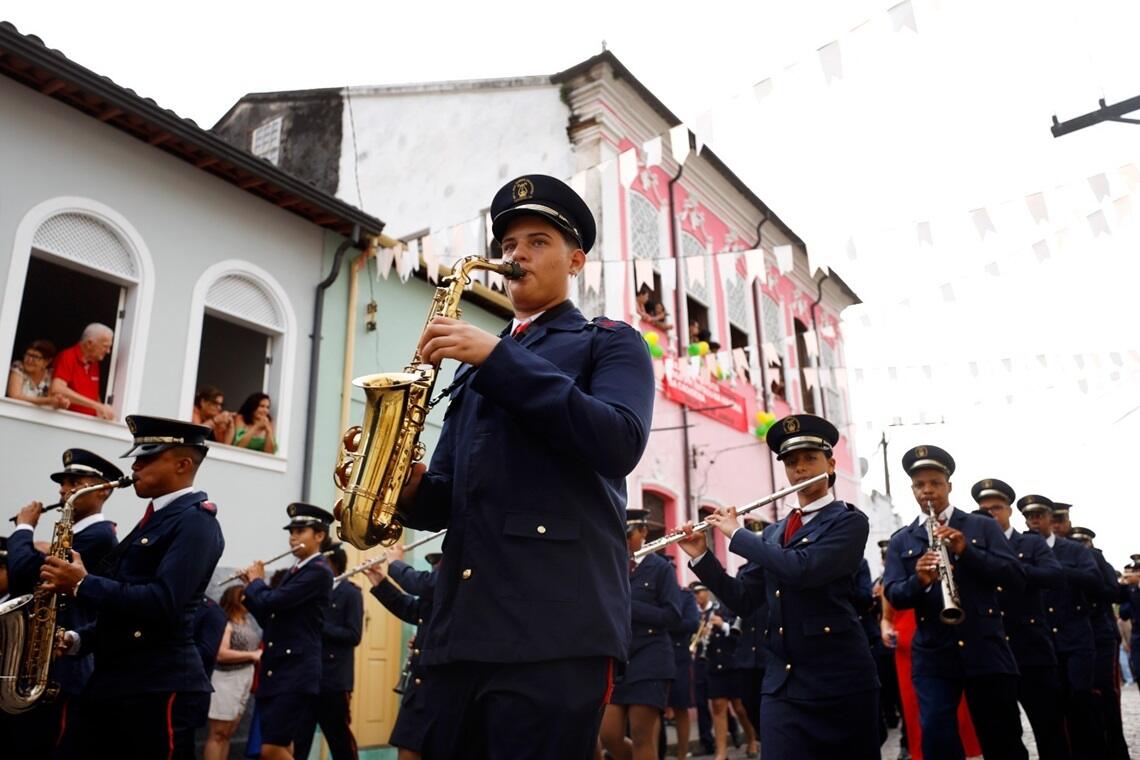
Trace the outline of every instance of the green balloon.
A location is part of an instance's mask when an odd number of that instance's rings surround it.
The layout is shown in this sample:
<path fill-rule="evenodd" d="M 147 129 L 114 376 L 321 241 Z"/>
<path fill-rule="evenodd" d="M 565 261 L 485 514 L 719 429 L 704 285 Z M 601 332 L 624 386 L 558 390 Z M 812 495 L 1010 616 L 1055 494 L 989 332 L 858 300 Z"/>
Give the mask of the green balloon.
<path fill-rule="evenodd" d="M 663 347 L 659 345 L 651 345 L 650 348 L 651 357 L 655 358 L 659 358 L 663 357 L 665 352 Z"/>
<path fill-rule="evenodd" d="M 700 347 L 698 343 L 693 343 L 688 345 L 688 354 L 691 356 L 700 356 Z"/>

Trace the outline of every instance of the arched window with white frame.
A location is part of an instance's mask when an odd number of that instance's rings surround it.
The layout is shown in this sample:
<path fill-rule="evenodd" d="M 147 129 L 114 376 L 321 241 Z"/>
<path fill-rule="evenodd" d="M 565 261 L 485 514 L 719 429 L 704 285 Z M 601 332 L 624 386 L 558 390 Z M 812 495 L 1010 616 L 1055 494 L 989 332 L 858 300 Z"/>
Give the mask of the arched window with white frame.
<path fill-rule="evenodd" d="M 48 340 L 59 352 L 78 343 L 87 324 L 102 323 L 114 331 L 112 349 L 99 366 L 98 401 L 112 406 L 117 420 L 137 406 L 142 376 L 142 349 L 145 345 L 152 296 L 153 266 L 146 247 L 137 231 L 117 211 L 87 198 L 63 197 L 46 201 L 31 209 L 17 226 L 0 316 L 0 353 L 7 357 L 10 366 L 21 360 L 30 342 Z M 3 405 L 1 414 L 58 426 L 100 432 L 75 414 L 60 414 L 52 407 L 33 407 L 23 402 Z"/>
<path fill-rule="evenodd" d="M 181 412 L 184 417 L 190 418 L 196 390 L 210 386 L 218 389 L 223 393 L 226 411 L 236 411 L 247 397 L 255 393 L 267 393 L 271 400 L 278 456 L 285 456 L 289 420 L 292 415 L 291 402 L 296 333 L 294 313 L 283 289 L 269 273 L 250 263 L 238 260 L 229 260 L 211 266 L 199 279 L 192 298 L 186 362 L 181 397 Z"/>

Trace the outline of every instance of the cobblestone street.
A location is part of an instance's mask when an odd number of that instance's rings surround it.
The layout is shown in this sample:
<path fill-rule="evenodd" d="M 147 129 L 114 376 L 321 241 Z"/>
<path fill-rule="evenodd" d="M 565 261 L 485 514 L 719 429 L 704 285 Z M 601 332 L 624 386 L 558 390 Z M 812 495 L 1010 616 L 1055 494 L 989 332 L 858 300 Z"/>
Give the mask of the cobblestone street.
<path fill-rule="evenodd" d="M 1135 684 L 1124 686 L 1122 693 L 1122 707 L 1125 735 L 1133 757 L 1140 758 L 1140 692 Z M 896 730 L 891 732 L 883 747 L 882 760 L 897 760 L 899 748 L 899 732 Z M 1037 760 L 1038 757 L 1029 726 L 1023 713 L 1024 739 L 1031 760 Z M 746 757 L 745 749 L 742 747 L 738 749 L 730 749 L 727 756 L 732 760 L 742 759 Z M 693 755 L 694 760 L 711 760 L 713 755 Z M 673 738 L 671 729 L 669 738 Z"/>

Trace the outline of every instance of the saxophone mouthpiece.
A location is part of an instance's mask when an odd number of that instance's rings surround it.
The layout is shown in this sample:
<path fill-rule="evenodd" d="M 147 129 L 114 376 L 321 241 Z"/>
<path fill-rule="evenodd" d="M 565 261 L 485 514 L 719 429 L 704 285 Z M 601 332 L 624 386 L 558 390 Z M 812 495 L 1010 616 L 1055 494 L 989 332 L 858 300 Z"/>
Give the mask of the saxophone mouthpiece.
<path fill-rule="evenodd" d="M 505 261 L 504 265 L 507 269 L 503 272 L 503 276 L 508 279 L 521 279 L 525 274 L 525 272 L 520 265 L 513 261 Z"/>

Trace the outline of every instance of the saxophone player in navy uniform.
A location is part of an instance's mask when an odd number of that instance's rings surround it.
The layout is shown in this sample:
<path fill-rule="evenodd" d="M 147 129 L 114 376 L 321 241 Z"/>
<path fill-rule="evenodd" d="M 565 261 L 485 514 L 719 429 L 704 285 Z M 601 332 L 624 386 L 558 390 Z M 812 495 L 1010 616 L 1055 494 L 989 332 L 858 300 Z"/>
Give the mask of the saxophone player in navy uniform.
<path fill-rule="evenodd" d="M 60 741 L 67 723 L 74 722 L 81 709 L 80 696 L 93 669 L 93 656 L 55 658 L 49 672 L 50 679 L 60 687 L 60 694 L 53 699 L 44 699 L 30 711 L 7 718 L 13 743 L 6 744 L 6 749 L 21 757 L 64 757 L 75 748 L 63 747 Z M 72 533 L 74 547 L 92 568 L 97 568 L 118 543 L 114 523 L 106 519 L 101 510 L 113 491 L 105 490 L 80 496 L 74 505 Z M 33 593 L 45 556 L 33 543 L 34 533 L 43 510 L 42 502 L 32 501 L 21 509 L 16 518 L 16 526 L 9 539 L 9 568 L 12 596 Z M 122 471 L 109 461 L 87 450 L 66 449 L 62 456 L 63 469 L 49 476 L 59 487 L 59 499 L 64 502 L 76 489 L 117 480 L 123 477 Z M 75 630 L 93 621 L 93 612 L 65 596 L 59 601 L 57 624 L 68 630 Z"/>
<path fill-rule="evenodd" d="M 1057 506 L 1049 499 L 1036 493 L 1018 499 L 1017 506 L 1024 516 L 1029 529 L 1043 538 L 1062 567 L 1065 583 L 1064 587 L 1044 590 L 1044 599 L 1053 637 L 1062 689 L 1062 703 L 1070 752 L 1074 760 L 1102 760 L 1108 756 L 1107 742 L 1098 702 L 1093 690 L 1096 652 L 1088 596 L 1099 593 L 1102 580 L 1091 552 L 1080 544 L 1054 532 L 1056 528 L 1068 531 L 1068 505 Z"/>
<path fill-rule="evenodd" d="M 402 697 L 398 715 L 388 743 L 399 749 L 398 760 L 416 760 L 421 757 L 424 737 L 432 721 L 433 710 L 439 706 L 427 703 L 419 689 L 423 681 L 423 669 L 420 663 L 420 644 L 426 637 L 426 632 L 431 621 L 433 598 L 441 553 L 427 553 L 425 558 L 432 570 L 421 571 L 402 561 L 403 547 L 393 547 L 388 550 L 387 572 L 383 563 L 374 564 L 364 571 L 371 584 L 371 595 L 400 620 L 418 627 L 410 643 L 410 649 L 405 671 L 407 678 L 402 680 Z"/>
<path fill-rule="evenodd" d="M 582 758 L 594 751 L 603 706 L 611 689 L 614 662 L 627 659 L 632 635 L 625 531 L 626 477 L 636 466 L 647 443 L 655 391 L 652 364 L 640 334 L 626 323 L 603 318 L 588 321 L 568 298 L 570 278 L 580 273 L 595 237 L 595 223 L 588 206 L 569 186 L 551 176 L 525 175 L 503 185 L 491 203 L 492 231 L 505 257 L 524 272 L 506 284 L 516 317 L 498 337 L 463 321 L 436 316 L 422 334 L 418 355 L 429 363 L 453 358 L 468 365 L 458 370 L 441 433 L 428 469 L 417 463 L 400 498 L 398 516 L 404 526 L 432 530 L 448 528 L 436 592 L 433 622 L 421 647 L 429 702 L 452 710 L 429 728 L 424 754 L 430 757 Z"/>
<path fill-rule="evenodd" d="M 213 690 L 193 641 L 193 619 L 225 545 L 214 506 L 193 482 L 206 454 L 210 428 L 177 420 L 130 414 L 126 419 L 134 444 L 124 457 L 131 457 L 135 494 L 150 501 L 141 520 L 103 560 L 102 568 L 86 567 L 82 552 L 74 552 L 71 562 L 48 556 L 40 572 L 49 589 L 74 597 L 85 609 L 94 611 L 94 622 L 60 636 L 58 647 L 70 654 L 94 652 L 94 668 L 83 694 L 82 719 L 70 725 L 64 740 L 78 747 L 114 747 L 117 758 L 165 758 L 193 727 L 182 723 L 182 701 Z"/>
<path fill-rule="evenodd" d="M 293 743 L 297 740 L 300 728 L 308 723 L 317 706 L 322 674 L 322 633 L 333 584 L 333 574 L 321 552 L 327 544 L 332 515 L 318 506 L 296 501 L 287 507 L 288 522 L 283 528 L 289 532 L 289 543 L 297 560 L 276 587 L 266 586 L 264 564 L 258 561 L 240 573 L 247 584 L 241 602 L 262 627 L 264 647 L 257 691 L 257 701 L 262 737 L 261 760 L 279 760 L 293 757 Z"/>
<path fill-rule="evenodd" d="M 307 759 L 317 724 L 328 744 L 333 760 L 355 760 L 358 756 L 356 741 L 351 728 L 350 704 L 354 683 L 355 650 L 361 641 L 363 626 L 363 597 L 359 587 L 346 579 L 334 580 L 331 595 L 322 630 L 321 681 L 316 709 L 300 727 L 295 741 L 294 756 Z M 324 552 L 335 577 L 346 572 L 347 556 L 340 544 L 336 543 Z"/>
<path fill-rule="evenodd" d="M 1057 659 L 1044 601 L 1044 590 L 1064 587 L 1064 576 L 1061 566 L 1043 538 L 1036 534 L 1018 532 L 1010 522 L 1016 495 L 1010 484 L 995 478 L 987 478 L 974 484 L 970 492 L 982 512 L 994 518 L 1023 567 L 1027 578 L 1026 589 L 1017 593 L 997 587 L 1005 631 L 1019 669 L 1018 699 L 1029 718 L 1040 760 L 1067 760 L 1069 754 L 1063 732 L 1063 715 L 1061 709 L 1061 688 Z"/>
<path fill-rule="evenodd" d="M 1096 655 L 1094 665 L 1094 688 L 1098 693 L 1101 706 L 1101 714 L 1111 760 L 1129 760 L 1129 753 L 1123 731 L 1119 686 L 1120 680 L 1119 665 L 1120 631 L 1113 605 L 1119 600 L 1119 586 L 1115 571 L 1094 543 L 1097 534 L 1089 528 L 1072 526 L 1069 532 L 1069 537 L 1085 546 L 1091 552 L 1101 574 L 1102 581 L 1100 593 L 1090 595 L 1090 622 L 1093 627 Z"/>
<path fill-rule="evenodd" d="M 1012 760 L 1029 756 L 1022 742 L 1017 696 L 1018 669 L 1003 628 L 997 585 L 1007 593 L 1022 593 L 1026 584 L 1026 573 L 994 520 L 955 509 L 950 502 L 951 478 L 956 466 L 950 454 L 937 446 L 918 446 L 903 454 L 903 469 L 910 475 L 913 494 L 923 513 L 912 524 L 896 532 L 889 543 L 884 581 L 885 598 L 897 609 L 916 609 L 917 627 L 912 646 L 912 679 L 919 703 L 923 755 L 930 760 L 960 760 L 964 757 L 956 717 L 963 690 L 984 754 Z M 939 554 L 929 544 L 927 522 L 931 513 L 939 521 L 933 536 L 945 545 L 958 591 L 963 620 L 955 626 L 942 621 L 940 614 L 946 604 L 939 579 Z"/>
<path fill-rule="evenodd" d="M 768 611 L 765 637 L 766 662 L 759 730 L 765 755 L 777 758 L 879 758 L 880 739 L 878 729 L 878 683 L 875 666 L 852 602 L 852 585 L 870 529 L 867 517 L 853 506 L 834 499 L 830 492 L 836 473 L 832 452 L 840 437 L 836 427 L 821 417 L 801 413 L 778 420 L 767 433 L 767 444 L 783 463 L 788 480 L 794 485 L 826 472 L 829 479 L 797 492 L 799 507 L 759 535 L 741 529 L 734 508 L 720 509 L 705 519 L 730 537 L 729 550 L 753 562 L 757 568 L 731 578 L 706 546 L 706 537 L 699 533 L 680 543 L 694 571 L 731 610 L 748 615 L 767 599 Z"/>
<path fill-rule="evenodd" d="M 638 560 L 631 557 L 643 546 L 648 530 L 648 510 L 634 508 L 626 511 L 626 527 L 629 552 L 629 578 L 633 639 L 628 660 L 621 682 L 615 685 L 610 703 L 605 708 L 600 733 L 602 745 L 613 757 L 631 757 L 635 760 L 656 760 L 659 722 L 666 705 L 669 684 L 674 678 L 676 669 L 669 630 L 681 621 L 681 596 L 674 569 L 669 562 L 657 554 L 649 554 Z M 630 741 L 625 737 L 627 721 L 630 729 Z"/>

